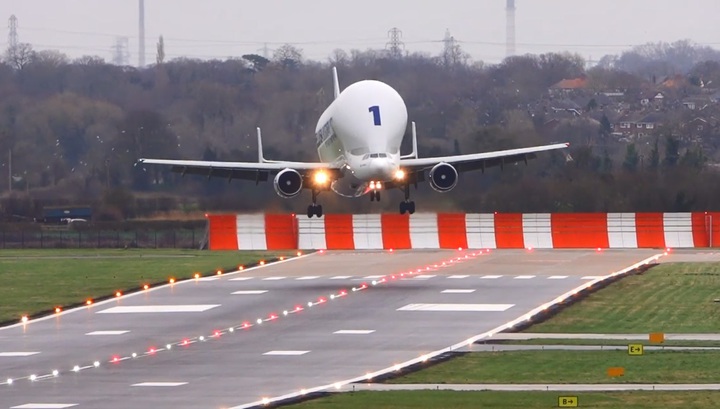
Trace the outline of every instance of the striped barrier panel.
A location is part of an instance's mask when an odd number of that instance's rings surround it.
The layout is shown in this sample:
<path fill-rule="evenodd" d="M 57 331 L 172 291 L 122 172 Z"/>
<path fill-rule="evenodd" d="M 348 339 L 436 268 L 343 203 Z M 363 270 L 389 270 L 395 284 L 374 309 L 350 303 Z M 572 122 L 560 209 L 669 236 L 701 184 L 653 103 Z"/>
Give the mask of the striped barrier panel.
<path fill-rule="evenodd" d="M 386 214 L 332 214 L 317 218 L 294 215 L 275 214 L 243 215 L 209 215 L 209 249 L 276 250 L 287 249 L 382 249 L 521 248 L 659 248 L 708 247 L 714 245 L 720 233 L 720 213 L 698 212 L 694 213 L 553 213 L 522 214 L 504 213 L 470 214 L 458 213 L 419 213 L 412 215 Z"/>

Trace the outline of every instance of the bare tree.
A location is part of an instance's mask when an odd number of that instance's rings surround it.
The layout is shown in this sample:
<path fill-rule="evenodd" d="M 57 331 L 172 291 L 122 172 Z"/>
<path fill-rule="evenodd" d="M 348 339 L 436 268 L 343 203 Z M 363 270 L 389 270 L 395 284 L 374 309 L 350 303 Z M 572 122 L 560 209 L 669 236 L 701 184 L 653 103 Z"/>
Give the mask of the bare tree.
<path fill-rule="evenodd" d="M 31 44 L 27 43 L 20 43 L 14 47 L 10 47 L 7 51 L 5 57 L 6 62 L 12 66 L 16 69 L 21 70 L 32 61 L 35 55 L 35 52 L 32 48 Z"/>

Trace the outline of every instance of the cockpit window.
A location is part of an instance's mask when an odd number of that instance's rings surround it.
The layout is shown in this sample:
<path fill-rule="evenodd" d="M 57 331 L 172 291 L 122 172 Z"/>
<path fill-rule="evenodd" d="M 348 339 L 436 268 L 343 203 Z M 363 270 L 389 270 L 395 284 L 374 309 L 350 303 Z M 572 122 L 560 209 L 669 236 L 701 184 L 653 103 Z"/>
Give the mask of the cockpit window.
<path fill-rule="evenodd" d="M 382 158 L 386 158 L 387 156 L 387 154 L 383 153 L 379 154 L 379 157 Z"/>
<path fill-rule="evenodd" d="M 373 158 L 378 158 L 379 156 L 379 154 L 371 154 L 370 157 Z"/>

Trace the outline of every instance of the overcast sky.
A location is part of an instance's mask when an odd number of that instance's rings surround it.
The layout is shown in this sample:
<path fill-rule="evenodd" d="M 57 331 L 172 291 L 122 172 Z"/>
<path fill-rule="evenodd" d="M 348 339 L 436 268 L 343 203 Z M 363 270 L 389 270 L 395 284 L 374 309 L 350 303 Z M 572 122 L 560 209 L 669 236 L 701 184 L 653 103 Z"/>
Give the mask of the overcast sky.
<path fill-rule="evenodd" d="M 407 50 L 439 53 L 446 28 L 475 60 L 498 62 L 505 57 L 505 0 L 360 0 L 146 0 L 146 61 L 154 62 L 157 39 L 162 34 L 165 38 L 167 57 L 222 58 L 250 53 L 260 53 L 266 41 L 271 51 L 283 43 L 294 43 L 303 50 L 306 57 L 324 61 L 334 48 L 350 49 L 385 48 L 389 29 L 399 27 Z M 635 45 L 650 42 L 690 39 L 698 43 L 720 49 L 720 0 L 516 0 L 516 30 L 517 54 L 568 50 L 596 60 L 606 54 L 615 54 Z M 20 42 L 30 42 L 37 49 L 58 49 L 71 56 L 96 55 L 111 60 L 111 47 L 119 36 L 128 37 L 132 65 L 138 62 L 138 0 L 0 0 L 0 17 L 6 21 L 13 14 L 18 18 Z M 0 47 L 7 47 L 7 28 L 0 38 Z"/>

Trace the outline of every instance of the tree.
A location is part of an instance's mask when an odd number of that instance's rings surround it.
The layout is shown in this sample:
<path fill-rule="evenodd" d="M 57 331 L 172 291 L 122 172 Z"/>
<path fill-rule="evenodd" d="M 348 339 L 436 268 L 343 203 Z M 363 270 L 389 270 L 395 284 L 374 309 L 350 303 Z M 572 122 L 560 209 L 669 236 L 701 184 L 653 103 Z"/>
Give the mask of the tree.
<path fill-rule="evenodd" d="M 273 55 L 273 60 L 281 65 L 286 68 L 295 68 L 301 64 L 303 60 L 302 50 L 290 44 L 284 44 L 275 51 Z"/>
<path fill-rule="evenodd" d="M 270 61 L 266 58 L 257 54 L 246 54 L 241 57 L 250 63 L 251 63 L 253 70 L 257 72 L 263 71 Z"/>
<path fill-rule="evenodd" d="M 157 45 L 156 63 L 159 65 L 163 65 L 165 58 L 165 50 L 164 39 L 162 35 L 159 38 Z"/>
<path fill-rule="evenodd" d="M 651 151 L 649 163 L 649 168 L 654 170 L 658 168 L 660 163 L 659 144 L 659 138 L 656 137 Z"/>
<path fill-rule="evenodd" d="M 627 144 L 625 158 L 622 165 L 623 169 L 629 172 L 636 172 L 639 162 L 639 155 L 637 151 L 636 146 L 634 143 Z"/>
<path fill-rule="evenodd" d="M 612 126 L 608 118 L 604 113 L 601 119 L 599 127 L 598 132 L 601 137 L 601 138 L 605 139 L 609 137 L 611 135 L 612 131 Z"/>
<path fill-rule="evenodd" d="M 665 149 L 665 156 L 663 160 L 663 166 L 668 167 L 673 167 L 677 165 L 680 158 L 680 154 L 679 150 L 680 144 L 679 140 L 671 135 L 666 136 Z"/>
<path fill-rule="evenodd" d="M 6 53 L 5 58 L 6 62 L 16 69 L 21 70 L 33 60 L 35 56 L 35 52 L 32 47 L 29 43 L 19 43 L 18 45 L 13 47 L 9 47 Z"/>

